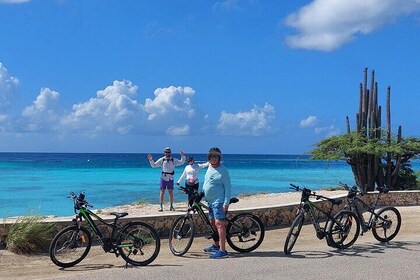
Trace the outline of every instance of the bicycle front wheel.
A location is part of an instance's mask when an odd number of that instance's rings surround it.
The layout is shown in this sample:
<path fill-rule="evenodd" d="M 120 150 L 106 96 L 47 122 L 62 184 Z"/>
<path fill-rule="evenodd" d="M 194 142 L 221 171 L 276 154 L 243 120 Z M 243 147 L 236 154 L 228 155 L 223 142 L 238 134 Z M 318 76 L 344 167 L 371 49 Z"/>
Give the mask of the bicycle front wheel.
<path fill-rule="evenodd" d="M 124 228 L 122 229 L 118 239 L 118 249 L 119 253 L 125 261 L 135 266 L 144 266 L 149 264 L 155 260 L 159 253 L 160 249 L 160 238 L 157 232 L 153 227 L 146 223 L 140 222 L 131 222 L 124 226 Z"/>
<path fill-rule="evenodd" d="M 177 218 L 173 224 L 169 234 L 169 246 L 170 250 L 174 255 L 178 256 L 182 256 L 188 251 L 192 244 L 194 237 L 195 232 L 194 223 L 192 217 L 188 215 L 182 216 Z"/>
<path fill-rule="evenodd" d="M 383 242 L 387 242 L 393 239 L 398 233 L 400 229 L 401 225 L 401 216 L 398 210 L 394 207 L 386 207 L 379 210 L 375 216 L 372 227 L 372 231 L 373 235 L 378 241 Z"/>
<path fill-rule="evenodd" d="M 327 243 L 331 246 L 335 248 L 344 249 L 349 247 L 354 244 L 357 239 L 359 235 L 360 229 L 360 223 L 359 219 L 353 211 L 343 210 L 336 214 L 334 218 L 329 224 L 327 230 Z"/>
<path fill-rule="evenodd" d="M 49 250 L 49 255 L 52 262 L 56 265 L 64 268 L 71 267 L 77 264 L 83 260 L 86 256 L 90 250 L 92 241 L 91 236 L 88 230 L 83 227 L 71 226 L 63 229 L 54 237 L 50 245 Z"/>
<path fill-rule="evenodd" d="M 261 220 L 257 216 L 247 213 L 243 213 L 233 217 L 227 226 L 226 233 L 226 240 L 230 247 L 238 252 L 244 253 L 245 252 L 250 252 L 254 250 L 259 247 L 262 242 L 264 238 L 265 232 L 265 228 Z"/>
<path fill-rule="evenodd" d="M 284 253 L 286 254 L 290 254 L 296 242 L 301 230 L 304 220 L 304 215 L 302 214 L 298 214 L 300 215 L 297 215 L 292 223 L 285 241 L 284 248 Z"/>

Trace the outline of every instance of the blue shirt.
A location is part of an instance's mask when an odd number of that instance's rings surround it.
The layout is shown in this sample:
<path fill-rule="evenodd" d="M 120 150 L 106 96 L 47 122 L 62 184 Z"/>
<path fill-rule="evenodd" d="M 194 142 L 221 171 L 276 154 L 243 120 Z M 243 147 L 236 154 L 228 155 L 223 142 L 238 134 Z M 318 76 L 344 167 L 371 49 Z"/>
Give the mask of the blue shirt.
<path fill-rule="evenodd" d="M 205 177 L 203 188 L 204 193 L 206 199 L 209 204 L 218 203 L 223 203 L 224 205 L 228 205 L 231 197 L 231 182 L 228 170 L 224 166 L 220 165 L 218 168 L 214 168 L 210 165 L 207 170 Z"/>

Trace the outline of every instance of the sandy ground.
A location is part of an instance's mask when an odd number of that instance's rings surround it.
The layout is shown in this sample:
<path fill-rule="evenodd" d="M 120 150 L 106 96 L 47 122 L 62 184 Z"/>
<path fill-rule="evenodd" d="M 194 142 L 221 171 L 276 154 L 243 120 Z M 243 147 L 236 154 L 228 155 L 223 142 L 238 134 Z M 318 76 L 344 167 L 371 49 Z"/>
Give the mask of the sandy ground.
<path fill-rule="evenodd" d="M 94 246 L 86 258 L 80 264 L 68 269 L 60 269 L 51 262 L 47 254 L 43 254 L 28 256 L 17 255 L 5 250 L 0 250 L 0 279 L 48 279 L 72 276 L 81 276 L 88 271 L 102 271 L 106 273 L 107 269 L 118 268 L 123 268 L 125 264 L 121 258 L 117 258 L 112 254 L 106 254 L 99 246 Z M 240 208 L 252 205 L 256 207 L 260 206 L 275 205 L 287 203 L 291 203 L 299 201 L 299 194 L 295 193 L 289 193 L 287 194 L 260 194 L 256 196 L 249 196 L 243 197 L 239 203 L 234 207 Z M 420 214 L 420 206 L 414 206 L 410 207 L 396 207 L 400 210 L 402 217 L 402 227 L 396 239 L 403 238 L 416 239 L 417 241 L 420 237 L 418 230 L 418 218 Z M 266 236 L 261 246 L 258 250 L 273 250 L 273 248 L 278 248 L 279 252 L 282 252 L 284 239 L 285 239 L 289 228 L 272 228 L 267 229 Z M 161 248 L 159 256 L 151 265 L 167 265 L 177 260 L 169 251 L 167 239 L 163 238 L 161 241 Z M 202 258 L 208 258 L 208 255 L 202 253 L 202 248 L 209 245 L 209 240 L 202 237 L 197 237 L 194 240 L 193 246 L 185 257 Z M 135 207 L 128 207 L 130 214 L 156 214 L 157 210 L 156 205 L 144 205 Z M 306 234 L 299 239 L 299 247 L 311 246 L 310 244 L 317 240 L 313 232 L 310 234 Z M 318 193 L 324 193 L 331 197 L 339 194 L 341 192 L 323 192 Z M 125 210 L 126 206 L 111 210 Z M 311 225 L 307 225 L 308 229 L 312 231 Z M 366 234 L 371 236 L 371 232 Z M 279 245 L 279 236 L 281 241 Z M 328 250 L 328 246 L 324 249 Z"/>

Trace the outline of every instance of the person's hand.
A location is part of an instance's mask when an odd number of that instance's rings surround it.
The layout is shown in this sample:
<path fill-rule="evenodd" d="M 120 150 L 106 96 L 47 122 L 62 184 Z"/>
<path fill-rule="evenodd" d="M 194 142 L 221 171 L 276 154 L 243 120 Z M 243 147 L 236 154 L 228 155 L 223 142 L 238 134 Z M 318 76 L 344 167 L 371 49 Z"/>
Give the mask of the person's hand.
<path fill-rule="evenodd" d="M 226 205 L 223 205 L 223 209 L 224 213 L 227 213 L 228 211 L 228 207 L 230 206 Z"/>
<path fill-rule="evenodd" d="M 181 156 L 185 156 L 185 154 L 183 150 L 180 151 Z"/>
<path fill-rule="evenodd" d="M 152 161 L 153 160 L 153 156 L 149 153 L 147 157 L 149 161 Z"/>

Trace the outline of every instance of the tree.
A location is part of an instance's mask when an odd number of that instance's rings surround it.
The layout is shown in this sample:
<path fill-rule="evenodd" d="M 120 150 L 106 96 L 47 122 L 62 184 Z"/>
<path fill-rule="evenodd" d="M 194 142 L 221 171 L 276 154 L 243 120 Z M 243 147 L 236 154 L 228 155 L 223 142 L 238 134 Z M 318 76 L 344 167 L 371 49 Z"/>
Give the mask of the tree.
<path fill-rule="evenodd" d="M 374 72 L 372 70 L 370 90 L 367 87 L 367 68 L 364 69 L 364 83 L 360 84 L 359 101 L 359 109 L 356 115 L 356 130 L 351 131 L 348 115 L 346 121 L 347 133 L 342 135 L 329 137 L 315 144 L 316 148 L 310 152 L 313 159 L 334 160 L 341 159 L 346 160 L 351 167 L 357 185 L 361 187 L 363 191 L 370 191 L 374 190 L 375 184 L 379 186 L 386 186 L 392 189 L 403 189 L 402 183 L 409 184 L 406 178 L 413 178 L 414 171 L 411 169 L 410 160 L 419 157 L 420 153 L 420 139 L 415 137 L 402 138 L 402 127 L 399 126 L 397 135 L 391 135 L 391 118 L 390 101 L 391 89 L 388 85 L 386 104 L 386 124 L 385 128 L 382 127 L 381 116 L 382 109 L 378 104 L 378 86 L 374 79 Z"/>

